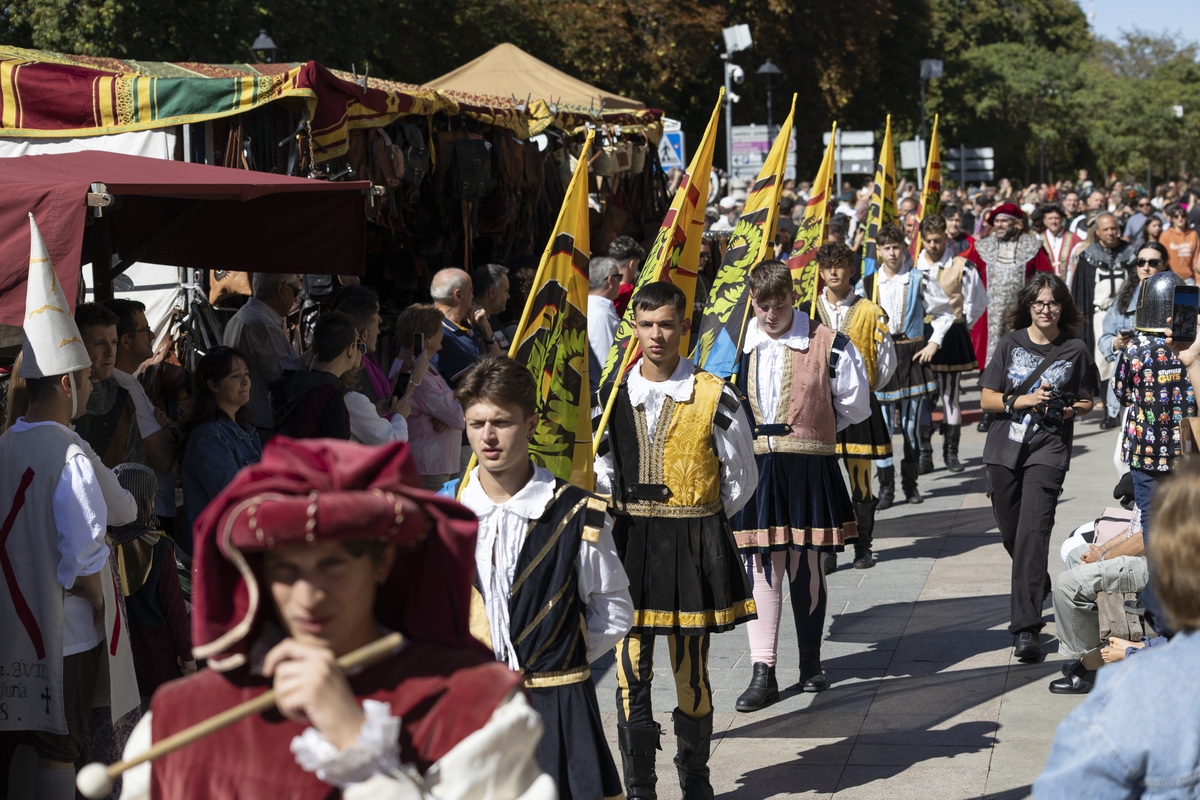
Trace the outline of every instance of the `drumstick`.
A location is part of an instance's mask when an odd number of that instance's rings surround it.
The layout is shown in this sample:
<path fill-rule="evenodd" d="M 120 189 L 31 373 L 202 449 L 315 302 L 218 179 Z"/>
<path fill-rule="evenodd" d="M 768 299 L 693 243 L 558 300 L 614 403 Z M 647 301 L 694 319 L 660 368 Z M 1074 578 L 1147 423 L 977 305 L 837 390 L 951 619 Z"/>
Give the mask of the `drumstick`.
<path fill-rule="evenodd" d="M 102 798 L 111 791 L 114 780 L 124 772 L 140 764 L 157 759 L 226 727 L 242 719 L 274 708 L 276 695 L 273 688 L 261 695 L 213 716 L 162 740 L 140 755 L 106 766 L 96 761 L 87 765 L 78 773 L 76 785 L 85 798 Z M 337 660 L 338 666 L 344 670 L 377 662 L 389 654 L 403 643 L 404 637 L 400 632 L 394 632 L 347 654 Z"/>

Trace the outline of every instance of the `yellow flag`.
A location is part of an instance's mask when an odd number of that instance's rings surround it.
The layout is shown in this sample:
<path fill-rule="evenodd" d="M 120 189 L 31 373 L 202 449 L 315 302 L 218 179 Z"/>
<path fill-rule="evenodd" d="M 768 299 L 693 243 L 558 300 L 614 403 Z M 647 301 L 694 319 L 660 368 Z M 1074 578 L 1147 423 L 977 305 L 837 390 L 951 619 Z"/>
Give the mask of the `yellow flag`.
<path fill-rule="evenodd" d="M 724 93 L 722 87 L 707 128 L 679 189 L 674 197 L 635 284 L 634 294 L 646 284 L 666 279 L 684 291 L 688 311 L 693 307 L 703 229 L 716 136 Z M 599 391 L 600 398 L 606 401 L 611 397 L 628 367 L 634 360 L 638 346 L 633 336 L 633 309 L 631 303 L 623 315 L 604 366 Z M 680 352 L 686 352 L 689 338 L 685 333 Z"/>
<path fill-rule="evenodd" d="M 773 246 L 788 152 L 791 141 L 796 98 L 794 94 L 791 110 L 775 139 L 748 197 L 742 213 L 731 235 L 725 255 L 704 309 L 695 356 L 696 364 L 707 371 L 728 379 L 736 369 L 750 308 L 750 298 L 747 282 L 749 271 L 762 260 L 773 257 Z"/>
<path fill-rule="evenodd" d="M 941 171 L 938 132 L 938 114 L 935 118 L 932 129 L 926 168 L 924 175 L 924 185 L 920 195 L 918 211 L 918 219 L 923 221 L 926 217 L 940 213 L 941 205 Z M 920 236 L 919 231 L 910 245 L 910 255 L 915 261 L 921 250 Z"/>
<path fill-rule="evenodd" d="M 508 355 L 529 369 L 537 383 L 539 423 L 529 451 L 532 459 L 557 477 L 590 490 L 594 482 L 588 365 L 587 317 L 589 228 L 587 156 L 594 135 L 590 131 L 563 202 L 554 232 L 542 256 L 534 282 Z"/>
<path fill-rule="evenodd" d="M 891 132 L 890 115 L 888 115 L 884 138 L 882 142 L 871 197 L 864 248 L 864 256 L 862 270 L 862 280 L 874 273 L 878 267 L 878 257 L 875 239 L 882 224 L 896 224 L 897 218 L 894 155 Z"/>
<path fill-rule="evenodd" d="M 828 221 L 834 206 L 831 201 L 834 191 L 834 150 L 837 126 L 835 122 L 822 162 L 815 180 L 787 262 L 799 296 L 797 308 L 808 306 L 810 316 L 815 312 L 819 267 L 815 259 L 817 249 L 826 242 Z"/>

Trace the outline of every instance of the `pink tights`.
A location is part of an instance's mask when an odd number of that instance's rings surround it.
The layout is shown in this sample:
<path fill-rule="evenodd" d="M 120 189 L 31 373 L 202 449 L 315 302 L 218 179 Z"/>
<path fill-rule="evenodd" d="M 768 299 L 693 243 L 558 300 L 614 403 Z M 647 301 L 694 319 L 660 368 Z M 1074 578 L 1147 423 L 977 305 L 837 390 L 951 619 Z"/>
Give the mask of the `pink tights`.
<path fill-rule="evenodd" d="M 789 583 L 795 580 L 801 559 L 809 561 L 806 572 L 820 582 L 823 576 L 818 564 L 818 553 L 812 549 L 799 552 L 776 551 L 771 553 L 771 574 L 768 582 L 761 557 L 757 554 L 746 557 L 752 568 L 751 574 L 753 595 L 757 608 L 758 618 L 747 623 L 747 628 L 752 663 L 762 663 L 772 666 L 776 665 L 779 626 L 781 615 L 785 565 L 790 560 L 790 569 L 787 578 Z M 812 597 L 816 597 L 818 592 L 814 590 L 807 593 Z"/>

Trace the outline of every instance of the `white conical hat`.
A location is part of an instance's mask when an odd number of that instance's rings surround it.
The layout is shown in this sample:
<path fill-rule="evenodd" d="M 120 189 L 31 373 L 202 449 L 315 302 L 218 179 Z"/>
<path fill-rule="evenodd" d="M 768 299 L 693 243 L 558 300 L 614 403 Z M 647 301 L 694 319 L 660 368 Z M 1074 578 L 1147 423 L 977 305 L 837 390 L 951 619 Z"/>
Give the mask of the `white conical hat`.
<path fill-rule="evenodd" d="M 24 340 L 21 376 L 25 378 L 47 377 L 72 373 L 91 365 L 91 360 L 80 335 L 61 285 L 58 281 L 41 235 L 32 214 L 30 214 L 31 243 L 25 317 L 23 326 Z"/>

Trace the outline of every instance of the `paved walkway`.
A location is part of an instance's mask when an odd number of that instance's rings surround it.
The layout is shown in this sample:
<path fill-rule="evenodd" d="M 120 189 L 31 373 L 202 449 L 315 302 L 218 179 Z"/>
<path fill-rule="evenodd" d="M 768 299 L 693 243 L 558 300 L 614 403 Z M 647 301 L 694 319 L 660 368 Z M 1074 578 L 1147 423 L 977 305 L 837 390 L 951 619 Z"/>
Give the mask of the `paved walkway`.
<path fill-rule="evenodd" d="M 746 635 L 741 629 L 713 637 L 710 662 L 715 705 L 712 780 L 717 796 L 739 800 L 794 797 L 954 800 L 982 797 L 1009 800 L 1027 797 L 1045 762 L 1055 729 L 1080 698 L 1050 694 L 1046 687 L 1061 667 L 1049 602 L 1042 639 L 1046 662 L 1028 666 L 1012 658 L 1012 637 L 1007 633 L 1010 563 L 993 520 L 980 461 L 984 435 L 965 425 L 960 456 L 969 469 L 956 476 L 943 469 L 940 437 L 934 437 L 936 472 L 920 479 L 925 502 L 914 507 L 901 503 L 878 515 L 875 541 L 880 563 L 871 570 L 853 570 L 844 555 L 842 568 L 829 578 L 829 619 L 822 657 L 832 686 L 818 695 L 798 692 L 795 630 L 786 599 L 780 629 L 780 703 L 758 713 L 736 713 L 734 703 L 752 675 Z M 1117 431 L 1100 431 L 1098 410 L 1078 425 L 1072 466 L 1058 507 L 1049 568 L 1053 575 L 1063 569 L 1057 550 L 1070 531 L 1111 504 L 1116 475 L 1111 459 Z M 665 733 L 658 761 L 659 797 L 672 800 L 681 796 L 672 762 L 675 746 L 670 717 L 675 702 L 665 646 L 652 701 Z M 610 656 L 594 665 L 601 708 L 618 767 L 614 705 L 615 673 Z M 977 406 L 977 392 L 964 398 Z"/>

